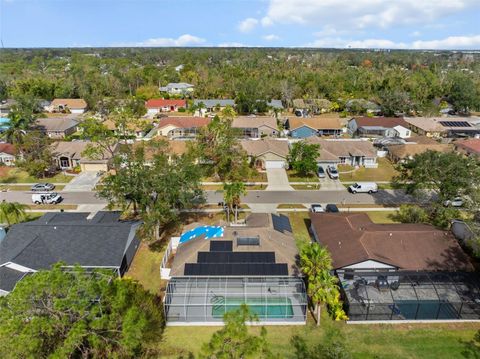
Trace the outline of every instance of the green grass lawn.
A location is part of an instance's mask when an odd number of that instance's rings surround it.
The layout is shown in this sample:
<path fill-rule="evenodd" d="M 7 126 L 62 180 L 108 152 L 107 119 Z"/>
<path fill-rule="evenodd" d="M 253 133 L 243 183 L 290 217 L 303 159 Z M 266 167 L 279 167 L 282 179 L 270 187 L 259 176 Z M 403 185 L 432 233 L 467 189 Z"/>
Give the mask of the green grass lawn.
<path fill-rule="evenodd" d="M 318 183 L 314 183 L 310 184 L 303 184 L 299 185 L 293 184 L 290 186 L 296 190 L 319 190 L 321 185 Z"/>
<path fill-rule="evenodd" d="M 384 158 L 378 158 L 378 168 L 367 168 L 361 167 L 353 172 L 347 173 L 341 173 L 343 171 L 349 171 L 353 169 L 351 166 L 345 165 L 339 165 L 338 169 L 340 173 L 340 181 L 391 181 L 393 177 L 397 175 L 398 173 L 394 168 L 392 164 L 388 159 Z"/>
<path fill-rule="evenodd" d="M 297 171 L 291 170 L 287 170 L 287 172 L 288 178 L 290 182 L 311 182 L 318 183 L 319 181 L 317 176 L 316 175 L 304 176 L 301 175 L 296 172 Z"/>
<path fill-rule="evenodd" d="M 43 178 L 39 179 L 31 176 L 26 172 L 20 169 L 16 168 L 3 168 L 0 173 L 0 183 L 35 183 L 39 182 L 62 183 L 68 183 L 75 177 L 71 176 L 66 176 L 61 173 L 55 175 L 51 177 Z"/>

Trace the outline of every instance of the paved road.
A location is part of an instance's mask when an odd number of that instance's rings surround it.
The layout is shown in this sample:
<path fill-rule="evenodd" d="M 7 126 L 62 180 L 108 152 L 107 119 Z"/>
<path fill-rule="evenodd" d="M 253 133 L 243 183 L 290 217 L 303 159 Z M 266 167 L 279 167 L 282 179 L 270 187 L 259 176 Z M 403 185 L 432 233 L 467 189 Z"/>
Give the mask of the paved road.
<path fill-rule="evenodd" d="M 247 204 L 278 204 L 283 203 L 287 204 L 296 203 L 306 204 L 311 203 L 361 204 L 397 204 L 413 202 L 413 198 L 407 195 L 401 190 L 381 190 L 375 194 L 350 194 L 346 190 L 340 191 L 298 191 L 249 191 L 247 195 L 241 201 Z M 63 204 L 99 204 L 106 203 L 105 200 L 97 198 L 94 192 L 76 192 L 58 191 L 64 199 Z M 12 191 L 8 192 L 0 192 L 0 200 L 4 200 L 18 202 L 27 204 L 31 204 L 31 192 Z M 207 203 L 217 203 L 223 200 L 223 194 L 215 191 L 206 191 L 207 199 Z"/>

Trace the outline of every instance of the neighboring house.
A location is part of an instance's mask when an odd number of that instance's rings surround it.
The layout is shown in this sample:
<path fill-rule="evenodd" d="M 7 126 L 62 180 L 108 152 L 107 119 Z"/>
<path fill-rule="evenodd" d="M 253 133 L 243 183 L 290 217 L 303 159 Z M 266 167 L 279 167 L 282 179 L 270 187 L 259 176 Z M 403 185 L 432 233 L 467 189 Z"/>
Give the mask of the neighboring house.
<path fill-rule="evenodd" d="M 343 131 L 343 127 L 339 118 L 335 116 L 330 117 L 326 116 L 324 117 L 302 118 L 296 117 L 287 119 L 285 126 L 289 130 L 291 138 L 307 138 L 313 136 L 340 136 Z"/>
<path fill-rule="evenodd" d="M 76 140 L 69 142 L 64 141 L 54 142 L 51 146 L 52 156 L 57 167 L 61 170 L 72 170 L 79 166 L 82 172 L 89 172 L 108 171 L 111 167 L 113 156 L 109 151 L 105 150 L 101 156 L 96 159 L 92 159 L 82 153 L 87 149 L 89 145 L 94 146 L 96 145 L 89 141 Z"/>
<path fill-rule="evenodd" d="M 153 124 L 148 121 L 140 120 L 135 121 L 132 123 L 128 123 L 125 131 L 123 128 L 118 128 L 114 121 L 110 119 L 108 119 L 103 122 L 103 124 L 106 128 L 115 133 L 120 133 L 121 135 L 125 134 L 128 136 L 133 137 L 138 140 L 143 139 L 149 131 L 153 128 Z"/>
<path fill-rule="evenodd" d="M 339 280 L 348 316 L 351 321 L 365 320 L 480 319 L 480 303 L 478 303 L 479 281 L 477 276 L 465 273 L 475 271 L 472 262 L 451 233 L 426 224 L 374 224 L 366 213 L 310 213 L 311 229 L 316 241 L 327 248 L 331 255 L 333 269 Z"/>
<path fill-rule="evenodd" d="M 309 111 L 308 107 L 303 99 L 293 99 L 292 102 L 293 108 L 293 112 L 296 116 L 300 117 L 307 116 Z"/>
<path fill-rule="evenodd" d="M 273 99 L 269 101 L 267 101 L 267 106 L 273 110 L 275 110 L 280 111 L 280 112 L 284 110 L 284 107 L 282 101 L 277 99 Z"/>
<path fill-rule="evenodd" d="M 452 138 L 465 137 L 473 137 L 480 134 L 480 119 L 472 117 L 406 117 L 405 120 L 409 125 L 410 129 L 420 135 L 437 138 L 444 137 Z"/>
<path fill-rule="evenodd" d="M 0 117 L 3 117 L 8 116 L 9 112 L 10 114 L 11 109 L 17 102 L 16 100 L 12 99 L 5 99 L 7 100 L 2 100 L 0 103 Z"/>
<path fill-rule="evenodd" d="M 186 100 L 180 99 L 151 99 L 146 102 L 145 106 L 146 106 L 148 115 L 153 115 L 157 114 L 161 112 L 172 112 L 177 111 L 181 108 L 186 109 L 187 105 Z"/>
<path fill-rule="evenodd" d="M 245 140 L 241 141 L 242 148 L 246 151 L 250 161 L 254 161 L 255 166 L 262 169 L 283 168 L 288 167 L 287 162 L 287 157 L 289 153 L 289 148 L 288 141 L 284 140 L 268 139 L 263 139 L 259 140 Z"/>
<path fill-rule="evenodd" d="M 345 109 L 349 112 L 357 113 L 361 112 L 365 112 L 369 114 L 377 115 L 381 113 L 381 109 L 379 105 L 371 101 L 370 101 L 363 99 L 352 99 L 347 101 L 345 105 Z"/>
<path fill-rule="evenodd" d="M 367 168 L 378 168 L 377 157 L 377 151 L 370 141 L 358 139 L 323 139 L 316 137 L 309 137 L 306 141 L 311 144 L 317 144 L 320 146 L 319 155 L 317 159 L 317 163 L 325 168 L 330 165 L 346 164 L 352 166 L 363 166 Z"/>
<path fill-rule="evenodd" d="M 166 117 L 159 119 L 158 124 L 150 133 L 154 132 L 154 136 L 149 137 L 159 136 L 163 136 L 172 139 L 191 138 L 196 137 L 200 128 L 206 126 L 210 123 L 211 119 L 207 118 L 199 117 Z"/>
<path fill-rule="evenodd" d="M 182 95 L 191 94 L 194 90 L 194 85 L 186 83 L 169 83 L 165 86 L 159 88 L 160 91 L 170 93 L 168 94 L 177 95 Z"/>
<path fill-rule="evenodd" d="M 87 109 L 87 102 L 83 99 L 55 99 L 48 105 L 43 108 L 48 112 L 64 112 L 68 111 L 73 114 L 83 114 Z"/>
<path fill-rule="evenodd" d="M 453 146 L 448 144 L 432 143 L 416 143 L 408 142 L 404 144 L 395 144 L 386 146 L 390 160 L 393 162 L 402 162 L 406 160 L 411 159 L 416 155 L 418 155 L 430 150 L 445 153 L 453 151 Z"/>
<path fill-rule="evenodd" d="M 232 122 L 232 127 L 238 131 L 240 137 L 249 138 L 257 138 L 269 136 L 274 137 L 278 136 L 279 132 L 276 119 L 272 117 L 266 116 L 243 116 L 235 118 Z"/>
<path fill-rule="evenodd" d="M 5 295 L 12 291 L 17 283 L 26 275 L 49 269 L 58 262 L 64 262 L 65 269 L 78 265 L 88 270 L 101 269 L 107 269 L 121 276 L 127 271 L 141 242 L 136 233 L 141 222 L 120 220 L 120 212 L 98 212 L 89 220 L 89 213 L 72 213 L 52 212 L 44 215 L 37 220 L 13 225 L 7 233 L 6 237 L 0 242 L 0 295 Z"/>
<path fill-rule="evenodd" d="M 9 143 L 0 143 L 0 165 L 13 166 L 15 162 L 17 153 L 16 149 L 14 145 Z"/>
<path fill-rule="evenodd" d="M 350 134 L 355 136 L 372 138 L 377 137 L 392 137 L 409 138 L 412 134 L 408 124 L 403 118 L 389 117 L 354 117 L 348 123 L 348 130 Z"/>
<path fill-rule="evenodd" d="M 261 325 L 302 325 L 306 324 L 307 302 L 305 287 L 298 264 L 298 252 L 288 217 L 282 215 L 257 213 L 247 216 L 244 225 L 227 227 L 215 226 L 203 226 L 197 223 L 188 227 L 181 237 L 172 238 L 161 266 L 161 277 L 168 280 L 164 303 L 165 317 L 168 326 L 179 325 L 222 325 L 224 314 L 236 309 L 241 304 L 247 304 Z M 172 257 L 171 268 L 167 268 L 168 259 Z"/>
<path fill-rule="evenodd" d="M 480 138 L 472 138 L 474 139 L 470 139 L 460 140 L 454 143 L 456 150 L 468 156 L 480 156 Z"/>
<path fill-rule="evenodd" d="M 234 107 L 236 102 L 232 99 L 195 99 L 193 102 L 194 106 L 198 106 L 203 103 L 204 108 L 201 112 L 211 113 L 218 112 L 224 109 L 228 106 Z"/>
<path fill-rule="evenodd" d="M 50 118 L 40 118 L 36 120 L 37 129 L 43 132 L 50 138 L 55 139 L 59 139 L 64 138 L 76 132 L 78 127 L 79 122 L 71 117 L 52 117 Z"/>

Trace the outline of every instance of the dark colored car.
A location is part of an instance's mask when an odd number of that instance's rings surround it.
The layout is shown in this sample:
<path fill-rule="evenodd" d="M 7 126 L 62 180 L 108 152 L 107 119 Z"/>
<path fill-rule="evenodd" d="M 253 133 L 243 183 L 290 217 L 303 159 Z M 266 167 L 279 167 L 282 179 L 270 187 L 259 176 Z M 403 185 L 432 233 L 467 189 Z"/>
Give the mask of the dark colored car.
<path fill-rule="evenodd" d="M 335 213 L 339 212 L 339 211 L 338 207 L 334 204 L 327 204 L 325 208 L 325 211 L 329 213 Z"/>

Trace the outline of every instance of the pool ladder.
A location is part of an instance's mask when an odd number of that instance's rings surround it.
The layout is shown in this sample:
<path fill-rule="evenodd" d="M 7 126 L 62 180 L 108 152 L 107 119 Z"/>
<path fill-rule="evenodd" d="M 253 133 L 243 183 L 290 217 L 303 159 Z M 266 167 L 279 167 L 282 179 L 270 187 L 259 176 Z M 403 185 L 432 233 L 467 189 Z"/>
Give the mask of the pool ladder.
<path fill-rule="evenodd" d="M 225 299 L 223 296 L 219 296 L 215 295 L 210 299 L 210 302 L 214 305 L 213 308 L 213 309 L 218 310 L 222 308 L 225 304 Z"/>

